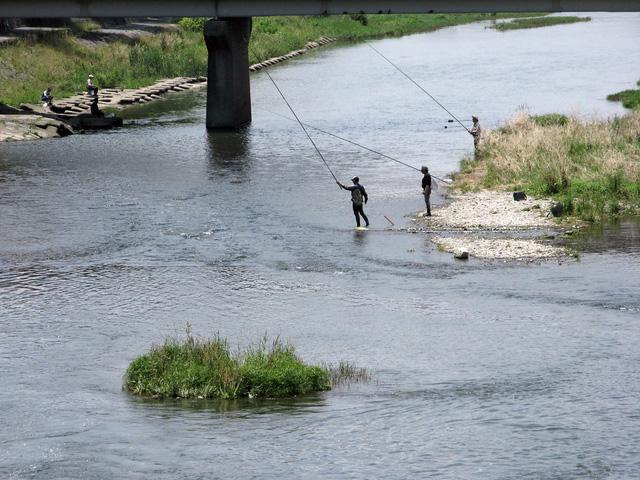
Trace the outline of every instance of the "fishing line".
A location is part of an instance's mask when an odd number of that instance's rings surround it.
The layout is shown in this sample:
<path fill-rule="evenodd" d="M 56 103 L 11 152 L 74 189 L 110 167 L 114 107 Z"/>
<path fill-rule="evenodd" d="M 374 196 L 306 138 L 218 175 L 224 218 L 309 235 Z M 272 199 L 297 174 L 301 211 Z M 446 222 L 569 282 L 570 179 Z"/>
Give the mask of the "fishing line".
<path fill-rule="evenodd" d="M 310 135 L 304 125 L 298 117 L 295 112 L 278 86 L 272 77 L 266 68 L 264 71 L 273 84 L 276 89 L 279 93 L 286 104 L 310 141 L 318 154 L 326 167 L 336 182 L 338 182 L 337 178 L 322 154 Z"/>
<path fill-rule="evenodd" d="M 304 124 L 305 126 L 313 129 L 319 132 L 333 137 L 348 143 L 352 144 L 370 152 L 393 161 L 412 169 L 421 172 L 421 169 L 418 168 L 385 154 L 368 147 L 359 143 L 319 128 L 309 124 Z M 286 116 L 264 108 L 257 107 L 267 112 L 293 122 L 294 120 Z M 449 183 L 450 181 L 440 178 L 432 174 L 431 176 L 445 183 Z"/>
<path fill-rule="evenodd" d="M 368 42 L 364 42 L 380 56 L 395 68 L 414 84 L 422 91 L 426 94 L 438 105 L 445 111 L 464 128 L 467 132 L 471 133 L 469 129 L 454 115 L 426 90 L 388 58 L 385 56 Z"/>

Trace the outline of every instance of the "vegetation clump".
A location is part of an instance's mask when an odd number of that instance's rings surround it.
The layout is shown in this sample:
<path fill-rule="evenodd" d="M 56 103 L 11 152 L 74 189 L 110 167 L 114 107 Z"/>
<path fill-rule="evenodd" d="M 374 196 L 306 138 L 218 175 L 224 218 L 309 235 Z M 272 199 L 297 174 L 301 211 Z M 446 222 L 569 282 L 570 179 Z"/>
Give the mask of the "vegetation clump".
<path fill-rule="evenodd" d="M 608 95 L 607 99 L 611 101 L 621 101 L 625 108 L 633 109 L 640 108 L 640 88 L 636 89 L 626 90 L 612 94 Z M 640 80 L 636 83 L 640 87 Z"/>
<path fill-rule="evenodd" d="M 342 363 L 339 369 L 304 364 L 296 354 L 293 346 L 276 339 L 269 343 L 265 337 L 260 342 L 234 354 L 229 347 L 227 340 L 217 335 L 209 340 L 193 337 L 188 326 L 186 339 L 169 338 L 161 345 L 154 345 L 148 353 L 133 360 L 127 369 L 124 379 L 123 389 L 134 394 L 158 398 L 206 398 L 233 399 L 245 397 L 254 398 L 276 398 L 289 397 L 327 390 L 350 379 L 356 381 L 368 378 L 367 371 Z"/>
<path fill-rule="evenodd" d="M 528 194 L 553 198 L 563 203 L 564 214 L 573 215 L 588 221 L 600 220 L 605 217 L 640 213 L 640 109 L 626 115 L 605 120 L 587 121 L 555 115 L 531 117 L 525 113 L 518 115 L 499 129 L 489 133 L 484 140 L 475 158 L 466 158 L 461 165 L 461 171 L 455 178 L 459 189 L 468 190 L 483 188 L 514 190 L 525 190 Z"/>
<path fill-rule="evenodd" d="M 521 29 L 539 28 L 549 26 L 591 21 L 591 17 L 563 16 L 543 16 L 545 17 L 518 18 L 508 22 L 497 23 L 491 27 L 497 30 L 502 31 Z"/>
<path fill-rule="evenodd" d="M 535 115 L 530 116 L 531 121 L 533 121 L 536 125 L 544 127 L 551 126 L 565 126 L 569 122 L 569 118 L 565 115 L 556 113 L 549 113 L 551 114 Z"/>

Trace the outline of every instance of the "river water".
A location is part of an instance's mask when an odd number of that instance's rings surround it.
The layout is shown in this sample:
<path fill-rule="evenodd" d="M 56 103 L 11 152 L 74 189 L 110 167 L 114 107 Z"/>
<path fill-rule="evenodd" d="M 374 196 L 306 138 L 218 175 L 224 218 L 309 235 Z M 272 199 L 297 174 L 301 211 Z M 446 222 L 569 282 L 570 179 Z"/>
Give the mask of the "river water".
<path fill-rule="evenodd" d="M 338 190 L 296 124 L 269 113 L 289 114 L 264 73 L 251 76 L 255 120 L 242 134 L 208 134 L 204 128 L 204 94 L 185 94 L 130 112 L 129 127 L 114 132 L 0 146 L 0 477 L 17 479 L 180 478 L 480 478 L 501 479 L 640 478 L 640 249 L 637 223 L 607 226 L 585 240 L 581 260 L 527 265 L 476 261 L 461 263 L 436 250 L 425 235 L 388 231 L 384 214 L 401 226 L 421 205 L 418 174 L 326 137 L 314 135 L 340 179 L 359 174 L 372 199 L 367 206 L 373 229 L 355 233 L 348 195 Z M 640 67 L 640 14 L 595 14 L 591 23 L 499 33 L 480 23 L 374 43 L 460 117 L 478 114 L 485 127 L 495 126 L 524 104 L 535 113 L 554 111 L 600 116 L 624 113 L 606 94 L 634 85 Z M 445 129 L 447 116 L 366 46 L 329 47 L 271 70 L 303 120 L 374 147 L 419 166 L 426 162 L 438 177 L 455 171 L 459 159 L 472 150 L 471 138 L 459 129 Z M 294 401 L 220 403 L 139 401 L 120 390 L 128 362 L 167 335 L 181 334 L 187 321 L 199 335 L 222 334 L 242 346 L 267 333 L 291 340 L 305 360 L 316 362 L 350 361 L 371 371 L 375 380 Z"/>

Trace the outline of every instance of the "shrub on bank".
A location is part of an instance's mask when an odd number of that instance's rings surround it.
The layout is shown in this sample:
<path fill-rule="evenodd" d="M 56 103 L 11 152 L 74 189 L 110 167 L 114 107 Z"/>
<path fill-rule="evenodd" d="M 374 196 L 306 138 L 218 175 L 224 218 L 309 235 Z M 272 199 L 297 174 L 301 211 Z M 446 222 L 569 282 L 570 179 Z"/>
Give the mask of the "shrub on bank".
<path fill-rule="evenodd" d="M 282 398 L 329 390 L 332 386 L 351 381 L 368 380 L 367 371 L 343 362 L 336 368 L 324 366 L 307 365 L 296 355 L 294 347 L 277 339 L 270 343 L 265 339 L 236 354 L 232 353 L 227 340 L 219 336 L 207 340 L 193 337 L 188 329 L 185 340 L 170 338 L 161 345 L 153 346 L 148 353 L 133 360 L 126 371 L 122 388 L 134 394 L 159 398 L 208 398 L 231 399 L 244 397 L 257 398 Z"/>
<path fill-rule="evenodd" d="M 536 125 L 544 127 L 549 126 L 563 126 L 568 123 L 569 119 L 566 115 L 554 113 L 550 113 L 552 114 L 534 115 L 530 116 L 531 121 L 533 121 Z"/>
<path fill-rule="evenodd" d="M 463 160 L 456 182 L 462 189 L 491 188 L 502 188 L 512 190 L 524 190 L 532 195 L 552 197 L 563 202 L 565 213 L 591 221 L 615 215 L 640 213 L 640 113 L 640 109 L 626 115 L 610 119 L 585 122 L 575 118 L 567 118 L 560 115 L 546 115 L 533 118 L 525 114 L 517 116 L 499 129 L 489 133 L 483 141 L 477 157 Z"/>

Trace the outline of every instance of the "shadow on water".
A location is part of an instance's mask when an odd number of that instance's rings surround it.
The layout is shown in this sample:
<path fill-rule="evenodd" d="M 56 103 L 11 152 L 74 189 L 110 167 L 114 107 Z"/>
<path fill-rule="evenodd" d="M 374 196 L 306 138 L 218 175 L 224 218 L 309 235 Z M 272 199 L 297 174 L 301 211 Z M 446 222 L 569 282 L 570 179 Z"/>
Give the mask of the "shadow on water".
<path fill-rule="evenodd" d="M 148 103 L 131 106 L 116 114 L 126 120 L 149 120 L 153 119 L 157 120 L 161 119 L 164 124 L 175 119 L 176 114 L 187 114 L 192 115 L 194 111 L 198 111 L 203 103 L 203 96 L 206 95 L 206 90 L 203 91 L 172 93 L 161 99 Z"/>
<path fill-rule="evenodd" d="M 368 242 L 367 235 L 367 231 L 361 230 L 354 230 L 353 235 L 354 245 L 358 247 L 364 247 L 367 243 Z"/>
<path fill-rule="evenodd" d="M 224 176 L 230 173 L 236 174 L 245 172 L 251 165 L 250 158 L 247 154 L 249 140 L 245 130 L 238 131 L 211 131 L 207 132 L 207 150 L 210 176 Z"/>
<path fill-rule="evenodd" d="M 246 416 L 278 413 L 290 415 L 313 413 L 317 408 L 326 406 L 326 399 L 324 395 L 314 394 L 292 398 L 280 399 L 251 399 L 245 398 L 232 400 L 212 399 L 158 399 L 129 396 L 134 406 L 143 408 L 147 410 L 153 409 L 153 413 L 172 419 L 175 412 L 189 412 L 236 413 L 241 416 Z"/>
<path fill-rule="evenodd" d="M 569 246 L 581 252 L 588 253 L 600 253 L 607 252 L 630 253 L 636 254 L 640 253 L 640 217 L 628 217 L 613 220 L 605 223 L 594 224 L 566 242 Z"/>

